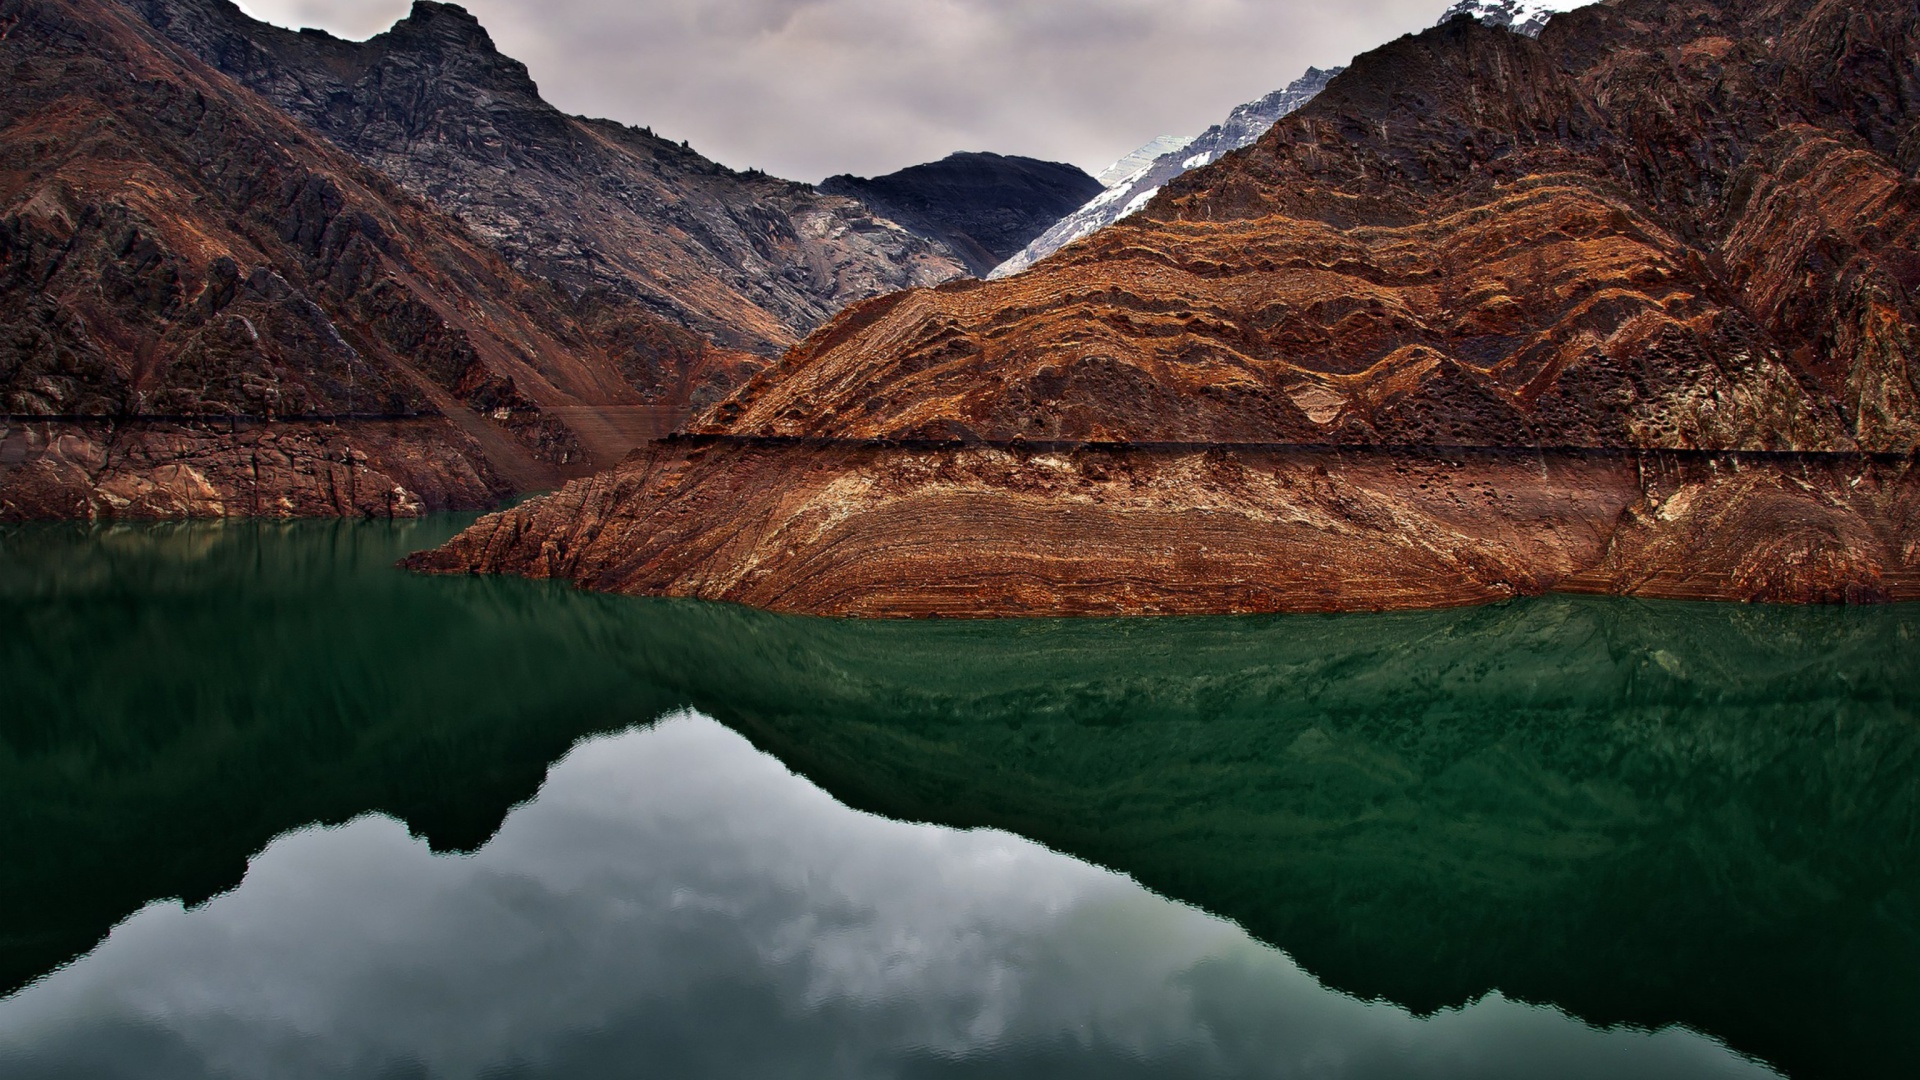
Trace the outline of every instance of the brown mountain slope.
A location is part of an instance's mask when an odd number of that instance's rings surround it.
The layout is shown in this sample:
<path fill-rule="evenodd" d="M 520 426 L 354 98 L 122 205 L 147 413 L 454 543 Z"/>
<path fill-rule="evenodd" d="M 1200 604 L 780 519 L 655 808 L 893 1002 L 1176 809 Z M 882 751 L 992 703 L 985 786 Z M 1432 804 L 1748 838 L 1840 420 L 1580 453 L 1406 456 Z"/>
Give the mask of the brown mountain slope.
<path fill-rule="evenodd" d="M 1150 208 L 1008 281 L 882 300 L 847 320 L 871 325 L 817 335 L 725 408 L 705 430 L 770 435 L 1584 446 L 1910 450 L 1920 438 L 1915 293 L 1920 283 L 1920 193 L 1899 148 L 1915 144 L 1914 8 L 1901 4 L 1726 5 L 1632 0 L 1560 16 L 1539 41 L 1465 20 L 1377 49 L 1251 148 L 1174 182 Z"/>
<path fill-rule="evenodd" d="M 797 610 L 886 614 L 1339 608 L 1457 602 L 1558 587 L 1664 595 L 1813 600 L 1920 596 L 1920 488 L 1909 468 L 1920 430 L 1920 258 L 1920 66 L 1914 6 L 1895 1 L 1746 4 L 1728 0 L 1619 0 L 1554 18 L 1538 41 L 1462 19 L 1371 52 L 1255 145 L 1171 184 L 1146 211 L 1004 281 L 888 296 L 845 313 L 708 415 L 696 441 L 478 527 L 420 564 L 565 576 L 597 587 L 733 599 Z"/>
<path fill-rule="evenodd" d="M 0 0 L 0 223 L 0 516 L 376 513 L 486 504 L 508 490 L 547 486 L 623 455 L 637 440 L 597 424 L 569 425 L 567 410 L 646 413 L 650 401 L 686 396 L 702 378 L 733 379 L 745 359 L 713 349 L 692 334 L 604 298 L 580 300 L 519 273 L 481 241 L 177 48 L 115 0 Z"/>
<path fill-rule="evenodd" d="M 251 20 L 227 0 L 132 0 L 134 8 L 170 38 L 433 205 L 457 214 L 525 271 L 555 280 L 574 292 L 601 290 L 636 301 L 716 342 L 771 355 L 792 344 L 849 303 L 903 288 L 937 283 L 966 273 L 965 261 L 944 242 L 877 216 L 857 202 L 757 172 L 734 172 L 650 131 L 563 114 L 541 98 L 524 65 L 499 53 L 480 23 L 458 6 L 421 0 L 391 29 L 364 42 L 343 41 L 313 30 L 296 33 Z"/>

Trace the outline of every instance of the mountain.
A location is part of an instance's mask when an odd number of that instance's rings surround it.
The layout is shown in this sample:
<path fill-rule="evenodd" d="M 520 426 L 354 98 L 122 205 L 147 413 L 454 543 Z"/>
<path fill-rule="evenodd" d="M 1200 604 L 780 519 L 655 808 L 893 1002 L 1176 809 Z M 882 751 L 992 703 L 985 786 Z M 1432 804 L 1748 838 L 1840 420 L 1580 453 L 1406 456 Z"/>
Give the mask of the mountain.
<path fill-rule="evenodd" d="M 1734 0 L 1615 0 L 1555 16 L 1536 40 L 1460 17 L 1368 53 L 1250 147 L 1170 181 L 1145 209 L 1015 277 L 911 291 L 855 306 L 719 405 L 683 441 L 482 523 L 415 565 L 564 577 L 589 587 L 731 600 L 792 611 L 878 615 L 1340 610 L 1478 602 L 1547 589 L 1765 601 L 1920 600 L 1920 246 L 1920 10 L 1903 0 L 1761 6 Z"/>
<path fill-rule="evenodd" d="M 1444 23 L 1453 18 L 1464 15 L 1487 25 L 1511 30 L 1529 37 L 1538 37 L 1549 19 L 1556 14 L 1577 8 L 1593 0 L 1457 0 L 1441 17 L 1439 22 Z"/>
<path fill-rule="evenodd" d="M 1184 139 L 1163 136 L 1122 159 L 1099 176 L 1106 189 L 1082 207 L 1059 220 L 1023 250 L 992 270 L 989 276 L 999 278 L 1018 273 L 1061 248 L 1144 207 L 1161 186 L 1182 173 L 1217 160 L 1226 153 L 1252 143 L 1282 117 L 1310 101 L 1341 68 L 1323 71 L 1314 67 L 1288 87 L 1234 109 L 1226 120 L 1199 136 Z M 1580 6 L 1583 0 L 1459 0 L 1441 16 L 1440 23 L 1464 15 L 1482 23 L 1536 37 L 1553 14 Z"/>
<path fill-rule="evenodd" d="M 1161 156 L 1174 153 L 1192 142 L 1195 136 L 1183 136 L 1161 135 L 1120 158 L 1099 173 L 1096 178 L 1103 188 L 1110 187 L 1129 178 Z"/>
<path fill-rule="evenodd" d="M 1057 250 L 1141 209 L 1166 182 L 1186 171 L 1211 163 L 1230 151 L 1252 143 L 1276 121 L 1311 100 L 1341 69 L 1311 69 L 1285 88 L 1233 109 L 1227 118 L 1194 138 L 1171 140 L 1173 146 L 1116 179 L 1085 204 L 1058 219 L 1039 236 L 990 271 L 989 277 L 998 278 L 1014 275 Z M 1134 154 L 1139 154 L 1161 142 L 1156 140 Z M 1111 172 L 1134 155 L 1117 162 Z"/>
<path fill-rule="evenodd" d="M 914 166 L 872 179 L 842 174 L 828 178 L 818 186 L 821 192 L 856 199 L 879 216 L 901 223 L 916 233 L 938 240 L 963 258 L 973 275 L 984 275 L 1054 223 L 1101 191 L 1101 184 L 1073 165 L 1000 154 L 957 152 L 940 161 Z"/>
<path fill-rule="evenodd" d="M 0 518 L 206 515 L 413 514 L 423 509 L 489 506 L 507 491 L 547 489 L 631 450 L 658 412 L 734 385 L 758 364 L 604 293 L 572 295 L 515 269 L 461 223 L 406 192 L 161 36 L 129 6 L 112 0 L 0 0 L 0 64 L 9 74 L 0 120 Z"/>
<path fill-rule="evenodd" d="M 128 0 L 157 30 L 421 198 L 457 217 L 524 271 L 561 283 L 571 294 L 598 291 L 633 300 L 721 345 L 774 355 L 852 302 L 906 287 L 933 284 L 965 273 L 965 259 L 848 199 L 752 171 L 735 172 L 651 131 L 563 114 L 543 100 L 523 64 L 500 54 L 479 22 L 458 6 L 421 0 L 391 29 L 364 42 L 343 41 L 314 30 L 291 32 L 249 19 L 227 0 Z"/>

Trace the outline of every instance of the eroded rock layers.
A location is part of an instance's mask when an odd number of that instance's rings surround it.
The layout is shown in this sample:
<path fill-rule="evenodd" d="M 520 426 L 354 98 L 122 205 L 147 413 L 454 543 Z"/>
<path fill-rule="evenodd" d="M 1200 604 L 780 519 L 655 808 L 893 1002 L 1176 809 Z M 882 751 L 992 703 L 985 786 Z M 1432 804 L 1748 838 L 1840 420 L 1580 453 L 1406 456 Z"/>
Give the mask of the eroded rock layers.
<path fill-rule="evenodd" d="M 1571 454 L 1486 450 L 1440 454 L 1376 450 L 1084 448 L 1058 451 L 834 446 L 807 449 L 728 443 L 713 445 L 659 444 L 621 467 L 482 521 L 441 549 L 412 557 L 412 568 L 446 572 L 474 569 L 571 580 L 589 589 L 731 601 L 787 612 L 859 616 L 1124 614 L 1363 610 L 1479 603 L 1558 590 L 1680 598 L 1844 602 L 1920 598 L 1920 475 L 1905 461 L 1820 457 Z"/>
<path fill-rule="evenodd" d="M 0 254 L 0 517 L 102 515 L 382 513 L 489 504 L 507 491 L 546 487 L 616 460 L 640 440 L 605 417 L 644 419 L 662 403 L 693 397 L 704 382 L 730 386 L 756 363 L 607 296 L 577 297 L 521 273 L 465 229 L 178 49 L 123 4 L 90 0 L 0 1 Z"/>
<path fill-rule="evenodd" d="M 708 414 L 694 436 L 482 524 L 414 565 L 566 577 L 592 588 L 736 600 L 785 610 L 878 615 L 1350 609 L 1473 602 L 1549 588 L 1786 602 L 1920 598 L 1912 452 L 1919 441 L 1920 60 L 1914 7 L 1899 0 L 1763 4 L 1686 0 L 1616 0 L 1554 18 L 1537 40 L 1461 18 L 1368 54 L 1254 145 L 1171 183 L 1145 211 L 1010 279 L 902 293 L 850 309 Z"/>
<path fill-rule="evenodd" d="M 779 436 L 1304 441 L 1344 443 L 1907 450 L 1920 441 L 1915 294 L 1920 278 L 1920 187 L 1914 183 L 1920 96 L 1912 6 L 1895 3 L 1763 5 L 1624 0 L 1559 16 L 1538 41 L 1462 19 L 1370 53 L 1252 147 L 1174 181 L 1147 209 L 1009 280 L 879 299 L 813 338 L 716 414 L 708 430 Z"/>

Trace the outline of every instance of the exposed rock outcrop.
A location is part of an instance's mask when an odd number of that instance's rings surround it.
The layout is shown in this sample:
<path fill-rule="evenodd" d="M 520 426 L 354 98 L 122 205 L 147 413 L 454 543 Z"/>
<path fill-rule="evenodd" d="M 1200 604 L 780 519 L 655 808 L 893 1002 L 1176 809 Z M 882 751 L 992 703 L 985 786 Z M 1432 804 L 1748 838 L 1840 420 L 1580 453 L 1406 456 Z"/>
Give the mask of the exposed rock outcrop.
<path fill-rule="evenodd" d="M 756 363 L 602 293 L 577 297 L 519 272 L 465 229 L 180 50 L 124 5 L 110 0 L 0 0 L 0 65 L 9 75 L 0 104 L 0 415 L 0 516 L 219 513 L 395 513 L 490 504 L 506 491 L 541 489 L 617 460 L 640 439 L 575 414 L 644 416 L 734 383 Z"/>
<path fill-rule="evenodd" d="M 943 242 L 965 260 L 971 273 L 982 277 L 1046 229 L 1099 193 L 1103 185 L 1075 166 L 1029 158 L 977 152 L 957 152 L 944 159 L 873 178 L 840 175 L 827 178 L 819 187 L 822 192 L 855 198 L 876 213 Z"/>
<path fill-rule="evenodd" d="M 479 22 L 458 6 L 419 0 L 408 17 L 366 42 L 343 41 L 318 31 L 291 32 L 249 19 L 227 0 L 130 0 L 155 28 L 418 196 L 456 216 L 528 273 L 560 282 L 570 293 L 601 291 L 643 303 L 652 311 L 723 345 L 771 355 L 794 342 L 849 303 L 898 289 L 937 283 L 965 273 L 964 261 L 940 243 L 912 233 L 852 201 L 754 171 L 737 173 L 651 131 L 564 114 L 543 100 L 523 64 L 500 54 Z"/>
<path fill-rule="evenodd" d="M 1900 0 L 1780 6 L 1717 0 L 1616 0 L 1554 17 L 1537 40 L 1461 18 L 1367 54 L 1253 146 L 1171 182 L 1145 211 L 1015 278 L 883 297 L 845 313 L 709 414 L 695 438 L 481 525 L 415 565 L 566 576 L 596 588 L 732 599 L 788 610 L 879 614 L 1289 610 L 1455 603 L 1554 588 L 1756 600 L 1920 599 L 1913 450 L 1920 441 L 1920 191 L 1910 162 L 1920 110 L 1919 10 Z"/>

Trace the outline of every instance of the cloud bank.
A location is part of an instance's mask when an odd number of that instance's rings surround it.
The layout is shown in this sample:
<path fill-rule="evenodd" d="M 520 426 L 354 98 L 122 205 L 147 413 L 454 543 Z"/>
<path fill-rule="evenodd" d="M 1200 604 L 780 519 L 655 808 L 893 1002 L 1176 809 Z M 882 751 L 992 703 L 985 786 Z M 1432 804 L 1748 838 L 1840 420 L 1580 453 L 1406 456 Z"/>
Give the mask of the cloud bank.
<path fill-rule="evenodd" d="M 838 171 L 874 175 L 962 150 L 989 150 L 1071 162 L 1093 172 L 1158 134 L 1191 134 L 1222 118 L 1231 107 L 1286 84 L 1310 65 L 1327 66 L 1434 22 L 1448 0 L 1349 0 L 1336 4 L 1265 0 L 845 0 L 464 0 L 506 53 L 526 62 L 546 97 L 565 110 L 650 126 L 726 164 L 813 182 Z M 406 14 L 410 0 L 246 0 L 244 7 L 258 17 L 286 26 L 316 26 L 347 37 L 370 37 Z"/>

